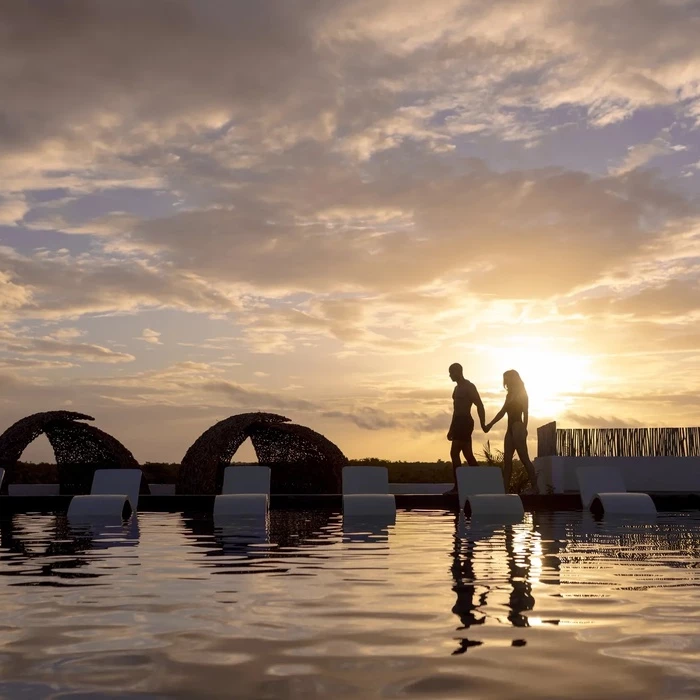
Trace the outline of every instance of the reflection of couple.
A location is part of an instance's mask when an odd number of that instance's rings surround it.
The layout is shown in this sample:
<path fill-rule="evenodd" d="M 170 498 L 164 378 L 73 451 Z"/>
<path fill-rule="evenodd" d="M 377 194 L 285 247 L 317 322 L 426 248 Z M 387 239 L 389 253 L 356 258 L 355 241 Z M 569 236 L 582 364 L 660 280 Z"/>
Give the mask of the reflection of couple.
<path fill-rule="evenodd" d="M 486 423 L 484 407 L 475 385 L 465 378 L 461 364 L 455 363 L 449 367 L 449 376 L 457 385 L 453 393 L 454 408 L 452 421 L 447 437 L 452 443 L 451 456 L 454 470 L 455 486 L 449 493 L 456 493 L 456 470 L 461 464 L 462 453 L 470 466 L 477 466 L 472 447 L 472 435 L 474 428 L 474 421 L 471 415 L 472 404 L 476 406 L 482 430 L 486 433 L 507 414 L 508 421 L 504 444 L 504 458 L 503 475 L 506 493 L 509 489 L 513 458 L 515 451 L 527 470 L 533 493 L 539 493 L 534 466 L 529 457 L 527 446 L 528 397 L 524 384 L 517 371 L 513 370 L 506 371 L 503 376 L 503 383 L 508 392 L 503 407 L 490 422 Z"/>
<path fill-rule="evenodd" d="M 476 550 L 481 548 L 481 555 L 492 554 L 500 550 L 500 539 L 495 528 L 489 535 L 481 535 L 479 543 L 473 533 L 467 537 L 457 535 L 454 539 L 453 559 L 452 563 L 453 589 L 457 599 L 451 611 L 459 617 L 461 624 L 459 646 L 451 655 L 460 655 L 472 647 L 480 646 L 484 642 L 465 636 L 476 632 L 475 628 L 491 622 L 503 622 L 496 612 L 487 613 L 490 595 L 503 587 L 493 584 L 494 575 L 500 580 L 500 571 L 492 568 L 502 566 L 502 558 L 491 556 L 477 556 Z M 513 627 L 522 628 L 530 626 L 529 613 L 536 607 L 533 592 L 532 564 L 536 557 L 533 551 L 533 537 L 523 550 L 516 552 L 516 530 L 511 526 L 506 526 L 502 531 L 505 541 L 505 551 L 508 570 L 508 579 L 511 589 L 507 606 L 508 610 L 507 619 Z M 557 538 L 542 537 L 542 547 L 557 547 Z M 534 533 L 543 526 L 535 513 Z M 482 568 L 480 577 L 475 570 L 474 563 L 480 559 Z M 526 643 L 524 639 L 514 639 L 511 646 L 521 646 Z M 553 571 L 558 571 L 559 558 L 553 557 Z M 558 624 L 559 620 L 545 620 L 551 624 Z M 459 534 L 459 515 L 456 523 Z M 545 549 L 542 554 L 548 554 L 549 549 Z M 558 578 L 553 583 L 559 584 Z M 520 530 L 521 536 L 526 533 Z"/>

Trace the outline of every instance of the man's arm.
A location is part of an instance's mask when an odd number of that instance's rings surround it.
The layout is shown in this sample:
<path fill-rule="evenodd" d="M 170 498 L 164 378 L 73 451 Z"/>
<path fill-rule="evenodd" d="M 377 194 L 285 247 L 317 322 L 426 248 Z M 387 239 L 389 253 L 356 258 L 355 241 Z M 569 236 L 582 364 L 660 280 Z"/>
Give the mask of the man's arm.
<path fill-rule="evenodd" d="M 482 430 L 486 429 L 485 428 L 485 411 L 484 406 L 477 389 L 474 385 L 471 386 L 473 387 L 472 394 L 472 403 L 476 406 L 479 419 Z"/>

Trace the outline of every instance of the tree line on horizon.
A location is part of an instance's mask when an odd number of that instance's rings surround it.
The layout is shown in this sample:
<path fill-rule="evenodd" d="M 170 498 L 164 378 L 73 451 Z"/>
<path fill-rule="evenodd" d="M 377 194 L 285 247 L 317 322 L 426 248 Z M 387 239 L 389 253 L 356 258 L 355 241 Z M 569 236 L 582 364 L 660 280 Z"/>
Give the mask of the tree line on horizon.
<path fill-rule="evenodd" d="M 392 460 L 375 457 L 367 457 L 358 459 L 349 459 L 350 464 L 362 466 L 386 466 L 389 473 L 389 481 L 393 483 L 451 483 L 453 479 L 452 465 L 449 460 L 422 461 Z M 58 483 L 57 464 L 47 462 L 31 462 L 19 461 L 15 481 L 19 483 Z M 176 483 L 180 463 L 147 461 L 140 466 L 148 483 Z M 481 465 L 503 467 L 503 451 L 492 449 L 488 441 L 482 448 L 482 454 L 477 456 Z M 527 483 L 527 474 L 519 460 L 514 459 L 511 483 L 511 491 L 518 493 Z M 258 464 L 258 462 L 233 461 L 232 465 L 245 466 Z"/>

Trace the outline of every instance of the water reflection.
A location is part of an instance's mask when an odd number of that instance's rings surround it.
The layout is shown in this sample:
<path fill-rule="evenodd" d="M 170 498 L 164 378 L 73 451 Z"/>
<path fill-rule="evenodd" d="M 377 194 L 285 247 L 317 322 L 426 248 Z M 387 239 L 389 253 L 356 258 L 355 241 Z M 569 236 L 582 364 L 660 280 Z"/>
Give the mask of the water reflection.
<path fill-rule="evenodd" d="M 224 553 L 244 553 L 250 556 L 261 556 L 266 550 L 261 548 L 261 545 L 270 545 L 270 539 L 269 514 L 261 518 L 253 516 L 225 516 L 215 517 L 213 521 L 213 532 L 215 541 L 219 544 Z"/>
<path fill-rule="evenodd" d="M 60 519 L 59 529 L 66 534 L 68 539 L 84 550 L 105 550 L 117 547 L 133 547 L 139 542 L 140 532 L 138 514 L 134 513 L 126 522 L 117 523 L 103 522 L 99 520 L 78 522 Z"/>
<path fill-rule="evenodd" d="M 463 633 L 485 624 L 488 619 L 497 624 L 506 623 L 518 628 L 531 627 L 531 612 L 535 609 L 536 601 L 533 590 L 543 577 L 544 561 L 548 561 L 547 583 L 558 585 L 560 540 L 551 529 L 551 518 L 528 517 L 524 523 L 499 525 L 466 521 L 463 515 L 458 515 L 455 521 L 455 532 L 451 571 L 453 579 L 453 590 L 457 599 L 451 611 L 460 619 L 461 625 L 457 630 Z M 503 577 L 508 591 L 506 620 L 495 612 L 498 603 L 490 604 L 490 596 L 496 597 L 503 587 Z M 459 641 L 459 646 L 452 655 L 464 654 L 469 648 L 483 645 L 483 641 L 465 635 Z M 512 639 L 512 646 L 525 646 L 525 639 Z M 544 620 L 537 618 L 538 623 L 559 624 L 559 619 Z M 479 574 L 474 567 L 477 561 L 483 569 Z"/>
<path fill-rule="evenodd" d="M 97 579 L 102 573 L 87 570 L 97 561 L 106 558 L 108 550 L 118 547 L 133 547 L 138 543 L 140 535 L 138 519 L 134 514 L 125 524 L 113 525 L 94 523 L 84 523 L 77 527 L 69 523 L 65 516 L 47 515 L 20 515 L 0 520 L 0 576 L 27 578 L 27 582 L 17 581 L 12 585 L 70 585 L 69 581 L 77 579 Z M 46 580 L 36 581 L 35 576 L 46 577 Z"/>
<path fill-rule="evenodd" d="M 700 545 L 698 518 L 666 521 L 662 523 L 641 521 L 637 518 L 601 521 L 588 514 L 549 514 L 530 515 L 522 525 L 496 525 L 466 521 L 462 515 L 456 518 L 451 570 L 456 601 L 451 610 L 460 620 L 461 644 L 452 654 L 463 654 L 469 649 L 483 644 L 476 631 L 486 624 L 506 624 L 520 629 L 535 625 L 561 625 L 562 618 L 536 616 L 536 590 L 546 591 L 548 599 L 563 595 L 552 590 L 551 586 L 567 585 L 566 598 L 608 600 L 611 589 L 643 591 L 674 584 L 673 569 L 700 569 Z M 499 603 L 504 586 L 507 586 L 506 618 L 498 614 Z M 696 579 L 679 585 L 699 586 Z M 599 595 L 590 586 L 603 588 Z M 514 644 L 525 644 L 525 640 L 513 640 Z"/>
<path fill-rule="evenodd" d="M 8 696 L 36 682 L 77 694 L 145 692 L 153 696 L 206 697 L 482 697 L 486 699 L 556 697 L 558 687 L 579 700 L 694 698 L 700 690 L 698 590 L 700 586 L 700 520 L 687 517 L 613 527 L 576 513 L 530 516 L 520 525 L 464 523 L 445 512 L 398 512 L 395 525 L 350 527 L 337 512 L 272 512 L 262 531 L 190 515 L 145 513 L 119 530 L 100 529 L 76 530 L 55 516 L 24 515 L 0 523 L 0 572 L 23 586 L 0 586 L 0 664 Z M 98 576 L 99 585 L 61 578 L 67 571 Z"/>
<path fill-rule="evenodd" d="M 462 626 L 456 629 L 461 632 L 485 623 L 486 615 L 478 610 L 486 605 L 489 587 L 484 586 L 477 590 L 476 577 L 474 569 L 474 540 L 462 540 L 459 535 L 459 515 L 458 518 L 458 532 L 454 539 L 454 546 L 452 554 L 452 565 L 451 569 L 454 583 L 452 590 L 458 597 L 451 611 L 459 617 Z M 484 642 L 463 636 L 459 641 L 459 648 L 451 653 L 454 655 L 463 654 L 471 647 L 479 646 Z"/>
<path fill-rule="evenodd" d="M 182 520 L 187 538 L 206 558 L 215 557 L 214 561 L 207 559 L 201 561 L 204 566 L 235 570 L 240 573 L 251 573 L 262 570 L 248 566 L 261 559 L 270 559 L 274 554 L 284 551 L 286 557 L 304 555 L 304 550 L 325 544 L 324 531 L 328 526 L 332 511 L 289 511 L 273 510 L 266 518 L 234 517 L 212 518 L 210 514 L 196 513 L 183 513 Z M 280 573 L 289 572 L 289 567 L 279 567 L 274 570 Z M 271 569 L 266 567 L 268 574 Z"/>
<path fill-rule="evenodd" d="M 505 527 L 505 546 L 508 570 L 508 582 L 511 588 L 508 605 L 509 609 L 507 618 L 514 627 L 529 627 L 528 617 L 525 613 L 532 611 L 535 605 L 535 599 L 532 593 L 531 571 L 533 558 L 531 532 L 522 528 L 516 529 L 510 525 Z"/>
<path fill-rule="evenodd" d="M 396 519 L 396 513 L 389 515 L 384 514 L 380 515 L 343 515 L 342 522 L 343 542 L 348 543 L 387 543 L 390 529 L 395 525 Z"/>

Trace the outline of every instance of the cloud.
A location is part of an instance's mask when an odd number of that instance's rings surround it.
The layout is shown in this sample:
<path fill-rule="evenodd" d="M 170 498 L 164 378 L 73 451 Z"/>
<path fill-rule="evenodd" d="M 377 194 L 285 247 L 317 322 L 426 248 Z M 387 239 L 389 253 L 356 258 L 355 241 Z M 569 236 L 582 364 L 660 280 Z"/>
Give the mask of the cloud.
<path fill-rule="evenodd" d="M 700 316 L 700 282 L 696 277 L 687 279 L 672 279 L 660 285 L 649 286 L 633 293 L 622 296 L 596 298 L 578 304 L 576 308 L 591 313 L 606 313 L 612 315 L 627 316 L 638 322 L 652 320 L 667 320 L 671 318 L 692 320 Z"/>
<path fill-rule="evenodd" d="M 589 415 L 581 415 L 574 412 L 568 412 L 563 414 L 559 422 L 562 427 L 567 426 L 575 427 L 590 428 L 615 428 L 624 427 L 639 428 L 646 427 L 647 424 L 630 418 L 621 418 L 613 416 Z"/>
<path fill-rule="evenodd" d="M 63 369 L 74 367 L 74 363 L 63 361 L 51 361 L 29 358 L 0 358 L 0 369 L 21 370 L 28 370 L 35 371 L 40 370 Z"/>
<path fill-rule="evenodd" d="M 157 331 L 147 328 L 145 328 L 142 332 L 141 336 L 136 339 L 141 340 L 151 345 L 163 345 L 162 341 L 160 339 L 161 333 Z"/>
<path fill-rule="evenodd" d="M 32 257 L 22 255 L 7 247 L 0 247 L 0 264 L 5 269 L 0 275 L 0 283 L 9 293 L 3 298 L 5 317 L 56 319 L 75 318 L 85 314 L 126 312 L 148 307 L 167 307 L 216 313 L 232 312 L 239 308 L 235 293 L 227 289 L 218 289 L 192 273 L 176 270 L 143 260 L 125 259 L 116 261 L 114 257 L 95 255 L 71 255 L 66 251 L 36 251 Z"/>
<path fill-rule="evenodd" d="M 362 429 L 376 431 L 391 428 L 397 428 L 401 426 L 400 421 L 395 417 L 380 410 L 366 407 L 355 412 L 333 411 L 325 411 L 322 415 L 327 418 L 337 418 L 346 420 L 351 422 Z"/>
<path fill-rule="evenodd" d="M 617 166 L 611 169 L 611 174 L 620 175 L 645 165 L 659 156 L 666 155 L 684 150 L 687 148 L 680 144 L 672 145 L 668 137 L 668 130 L 664 130 L 663 135 L 660 135 L 648 142 L 638 144 L 629 147 L 626 155 L 622 162 Z"/>
<path fill-rule="evenodd" d="M 11 226 L 15 225 L 22 220 L 25 215 L 29 210 L 29 206 L 22 195 L 8 198 L 0 198 L 0 225 L 4 225 Z"/>
<path fill-rule="evenodd" d="M 288 410 L 288 409 L 305 411 L 314 410 L 317 406 L 312 402 L 307 400 L 281 397 L 275 393 L 246 388 L 234 382 L 223 380 L 203 382 L 201 389 L 206 392 L 220 393 L 235 405 L 239 407 L 255 408 L 255 410 L 263 410 L 267 407 L 279 410 Z"/>
<path fill-rule="evenodd" d="M 253 4 L 242 1 L 202 4 L 184 0 L 90 4 L 72 0 L 60 3 L 4 4 L 1 17 L 5 32 L 0 58 L 5 64 L 21 63 L 31 82 L 9 73 L 0 78 L 0 90 L 13 96 L 0 125 L 5 182 L 57 182 L 83 193 L 125 184 L 140 187 L 188 186 L 195 172 L 202 185 L 235 182 L 270 156 L 312 141 L 364 161 L 376 154 L 418 143 L 432 151 L 447 152 L 456 147 L 455 139 L 467 135 L 534 142 L 549 131 L 548 114 L 557 109 L 576 109 L 592 125 L 600 126 L 626 119 L 639 110 L 672 105 L 692 120 L 696 119 L 700 60 L 690 3 L 649 0 L 641 13 L 635 0 L 606 3 L 562 3 L 551 0 L 500 1 L 485 5 L 468 0 L 451 0 L 430 11 L 414 0 L 353 0 L 312 3 L 293 0 Z M 124 53 L 123 36 L 130 36 L 129 51 Z"/>
<path fill-rule="evenodd" d="M 285 394 L 290 411 L 329 412 L 329 424 L 363 432 L 367 442 L 401 429 L 406 451 L 414 433 L 442 429 L 441 391 L 377 378 L 402 366 L 418 372 L 462 353 L 476 367 L 484 345 L 508 344 L 516 334 L 537 334 L 595 355 L 613 384 L 621 363 L 643 388 L 663 376 L 663 393 L 670 395 L 696 371 L 690 352 L 696 342 L 700 211 L 688 179 L 679 185 L 673 167 L 697 159 L 693 139 L 700 116 L 700 53 L 694 3 L 677 0 L 596 2 L 444 0 L 431 5 L 415 0 L 281 0 L 216 3 L 175 0 L 38 2 L 0 4 L 0 62 L 23 70 L 0 72 L 0 91 L 10 96 L 0 116 L 0 322 L 7 323 L 3 372 L 21 374 L 7 400 L 29 407 L 85 401 L 126 426 L 117 409 L 185 421 L 183 407 L 208 418 L 234 407 L 274 406 L 275 397 L 251 385 L 251 354 L 281 355 L 298 376 Z M 104 332 L 104 316 L 125 316 L 112 324 L 151 346 L 159 343 L 158 327 L 179 311 L 191 314 L 192 324 L 174 325 L 167 366 L 148 371 L 122 347 L 89 338 L 116 337 L 63 327 L 67 322 Z M 321 400 L 308 377 L 326 362 L 354 372 L 352 388 L 337 376 L 328 382 L 334 401 Z M 577 415 L 599 415 L 583 396 Z M 51 374 L 64 363 L 71 365 L 70 381 Z M 625 416 L 611 390 L 610 412 Z M 651 168 L 659 159 L 668 178 Z M 88 374 L 111 363 L 101 377 Z"/>
<path fill-rule="evenodd" d="M 299 171 L 290 180 L 284 172 L 275 184 L 277 202 L 273 207 L 269 188 L 233 195 L 234 208 L 193 211 L 143 222 L 127 236 L 110 242 L 116 248 L 165 257 L 181 272 L 219 284 L 237 284 L 273 297 L 293 293 L 398 293 L 446 283 L 459 276 L 474 294 L 493 294 L 513 298 L 531 298 L 564 293 L 593 283 L 608 270 L 623 265 L 659 235 L 665 224 L 691 213 L 692 205 L 650 173 L 631 173 L 621 178 L 595 178 L 587 174 L 554 169 L 497 173 L 476 160 L 465 170 L 435 163 L 431 156 L 417 154 L 411 174 L 400 171 L 392 160 L 376 168 L 370 182 L 364 183 L 360 172 L 327 173 L 325 185 Z M 380 225 L 366 213 L 388 208 L 402 212 L 409 226 Z M 327 211 L 334 211 L 338 224 L 328 229 Z M 309 314 L 296 324 L 312 325 L 318 320 Z M 357 207 L 366 225 L 352 212 Z M 313 190 L 314 204 L 305 196 Z M 546 270 L 548 274 L 533 274 L 533 270 Z"/>
<path fill-rule="evenodd" d="M 76 339 L 85 335 L 85 331 L 74 327 L 65 326 L 52 331 L 49 335 L 53 338 L 63 341 Z"/>
<path fill-rule="evenodd" d="M 102 346 L 88 343 L 73 343 L 55 339 L 49 336 L 43 337 L 35 337 L 17 338 L 5 336 L 0 336 L 0 345 L 8 352 L 24 355 L 43 355 L 69 357 L 84 361 L 110 364 L 117 363 L 132 362 L 135 358 L 132 354 L 118 352 Z"/>
<path fill-rule="evenodd" d="M 451 416 L 448 412 L 426 413 L 411 411 L 401 411 L 389 412 L 381 409 L 368 406 L 348 411 L 338 410 L 329 410 L 322 413 L 322 417 L 327 418 L 339 419 L 347 421 L 364 430 L 372 431 L 391 430 L 395 429 L 412 432 L 427 433 L 437 431 L 446 431 L 449 426 Z"/>

